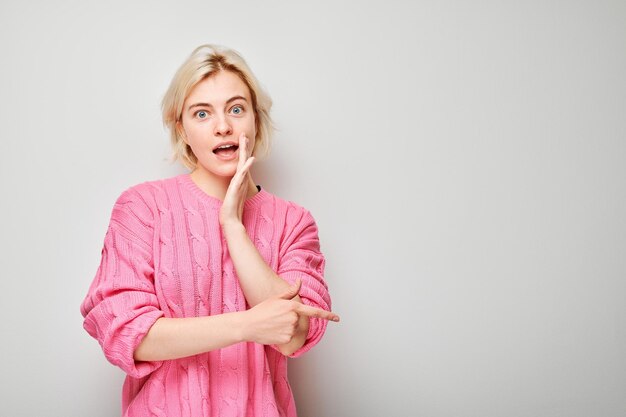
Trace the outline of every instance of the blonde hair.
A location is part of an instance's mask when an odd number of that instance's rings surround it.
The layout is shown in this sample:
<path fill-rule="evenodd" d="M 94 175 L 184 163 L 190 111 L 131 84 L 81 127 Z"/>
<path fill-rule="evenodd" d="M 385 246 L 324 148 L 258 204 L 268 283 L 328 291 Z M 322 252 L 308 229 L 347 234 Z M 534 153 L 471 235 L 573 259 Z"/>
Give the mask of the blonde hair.
<path fill-rule="evenodd" d="M 266 156 L 269 152 L 271 139 L 275 127 L 270 115 L 272 101 L 270 97 L 264 90 L 240 54 L 234 50 L 216 44 L 205 44 L 196 48 L 176 72 L 162 101 L 162 114 L 164 126 L 169 130 L 172 148 L 171 162 L 179 160 L 187 167 L 192 170 L 197 166 L 197 159 L 189 145 L 183 140 L 182 123 L 183 104 L 193 88 L 201 81 L 221 71 L 229 71 L 240 77 L 250 92 L 255 117 L 256 133 L 256 140 L 252 154 L 257 158 Z"/>

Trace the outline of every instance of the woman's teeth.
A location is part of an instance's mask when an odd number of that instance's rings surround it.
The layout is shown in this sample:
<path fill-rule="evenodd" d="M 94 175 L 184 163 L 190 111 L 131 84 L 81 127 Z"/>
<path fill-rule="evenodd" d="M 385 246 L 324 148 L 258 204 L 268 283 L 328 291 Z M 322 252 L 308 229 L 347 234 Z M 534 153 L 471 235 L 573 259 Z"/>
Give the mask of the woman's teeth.
<path fill-rule="evenodd" d="M 233 152 L 237 150 L 238 148 L 238 146 L 234 145 L 225 145 L 215 149 L 213 152 L 216 153 L 224 153 Z"/>

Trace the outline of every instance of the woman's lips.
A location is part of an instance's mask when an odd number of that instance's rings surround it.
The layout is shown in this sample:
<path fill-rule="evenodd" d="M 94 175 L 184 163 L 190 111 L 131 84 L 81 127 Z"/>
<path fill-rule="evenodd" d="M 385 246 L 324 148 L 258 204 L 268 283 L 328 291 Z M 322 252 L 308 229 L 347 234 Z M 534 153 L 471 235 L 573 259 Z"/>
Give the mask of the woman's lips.
<path fill-rule="evenodd" d="M 225 161 L 229 161 L 237 158 L 238 156 L 238 148 L 234 150 L 232 149 L 231 149 L 215 152 L 214 153 L 218 159 Z"/>

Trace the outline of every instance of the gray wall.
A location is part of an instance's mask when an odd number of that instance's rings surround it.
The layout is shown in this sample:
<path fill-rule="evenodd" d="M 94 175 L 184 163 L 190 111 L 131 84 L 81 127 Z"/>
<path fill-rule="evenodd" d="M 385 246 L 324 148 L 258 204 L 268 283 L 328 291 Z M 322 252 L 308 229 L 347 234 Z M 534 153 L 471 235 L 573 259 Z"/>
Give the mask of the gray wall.
<path fill-rule="evenodd" d="M 304 357 L 290 362 L 291 377 L 301 416 L 457 416 L 626 416 L 626 220 L 626 24 L 626 5 L 623 1 L 433 2 L 368 1 L 322 2 L 238 2 L 2 2 L 0 6 L 0 119 L 2 127 L 0 328 L 2 364 L 1 416 L 113 416 L 118 414 L 123 372 L 107 363 L 97 343 L 83 331 L 79 305 L 96 270 L 113 201 L 122 190 L 136 183 L 186 172 L 183 167 L 167 164 L 168 140 L 159 116 L 159 102 L 176 68 L 200 43 L 221 43 L 240 50 L 275 101 L 274 117 L 280 127 L 271 158 L 255 167 L 255 179 L 273 193 L 308 207 L 316 218 L 327 262 L 327 279 L 341 323 L 330 325 L 324 340 Z"/>

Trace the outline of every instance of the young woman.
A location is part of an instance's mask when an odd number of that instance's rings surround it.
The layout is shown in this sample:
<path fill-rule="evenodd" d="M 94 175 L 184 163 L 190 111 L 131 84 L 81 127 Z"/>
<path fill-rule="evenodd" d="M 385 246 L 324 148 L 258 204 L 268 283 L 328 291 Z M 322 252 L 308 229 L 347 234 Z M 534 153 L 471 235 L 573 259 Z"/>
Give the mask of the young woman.
<path fill-rule="evenodd" d="M 296 409 L 287 377 L 287 357 L 301 356 L 322 338 L 328 321 L 340 321 L 331 307 L 315 220 L 307 209 L 273 195 L 254 182 L 249 169 L 257 156 L 267 151 L 272 130 L 271 101 L 239 54 L 232 50 L 214 45 L 203 45 L 195 49 L 175 75 L 162 103 L 164 123 L 170 129 L 174 155 L 193 172 L 165 179 L 145 182 L 126 189 L 115 202 L 104 242 L 100 266 L 81 306 L 85 330 L 99 342 L 107 359 L 126 372 L 122 400 L 123 416 L 296 416 Z"/>

